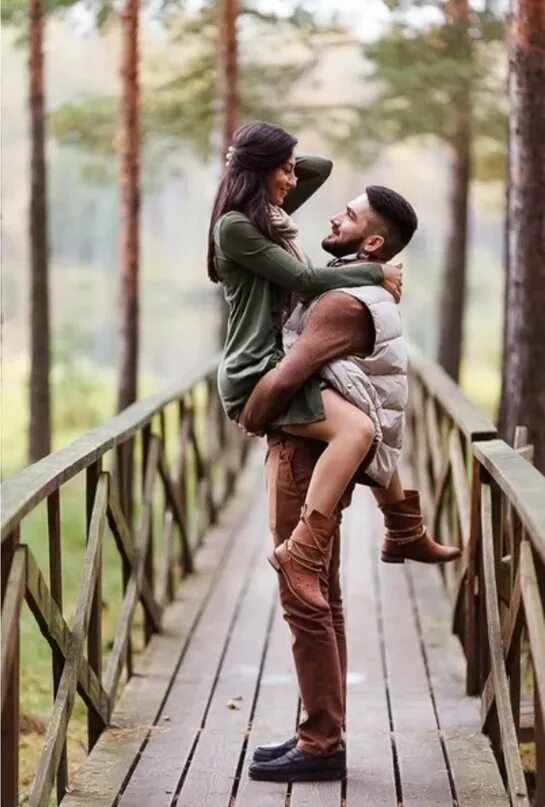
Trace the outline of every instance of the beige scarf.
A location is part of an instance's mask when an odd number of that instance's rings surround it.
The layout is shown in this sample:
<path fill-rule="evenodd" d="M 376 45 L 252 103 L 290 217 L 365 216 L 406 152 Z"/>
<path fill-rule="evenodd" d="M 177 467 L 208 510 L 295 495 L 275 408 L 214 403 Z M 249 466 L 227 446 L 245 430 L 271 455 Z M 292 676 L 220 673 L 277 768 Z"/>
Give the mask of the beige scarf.
<path fill-rule="evenodd" d="M 309 259 L 297 242 L 298 230 L 297 226 L 293 220 L 281 207 L 274 205 L 269 205 L 270 219 L 275 229 L 281 237 L 287 250 L 298 260 L 308 266 L 312 265 Z"/>

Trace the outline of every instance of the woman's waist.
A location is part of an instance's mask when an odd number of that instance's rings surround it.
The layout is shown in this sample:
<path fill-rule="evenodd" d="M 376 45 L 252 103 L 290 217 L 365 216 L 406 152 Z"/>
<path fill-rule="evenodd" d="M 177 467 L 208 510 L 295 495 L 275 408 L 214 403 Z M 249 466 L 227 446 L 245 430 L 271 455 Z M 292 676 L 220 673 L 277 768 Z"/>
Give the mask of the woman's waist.
<path fill-rule="evenodd" d="M 219 394 L 225 406 L 232 411 L 236 409 L 241 410 L 251 392 L 261 377 L 276 365 L 281 358 L 282 354 L 269 354 L 251 363 L 246 363 L 240 359 L 224 355 L 219 363 L 217 378 Z"/>

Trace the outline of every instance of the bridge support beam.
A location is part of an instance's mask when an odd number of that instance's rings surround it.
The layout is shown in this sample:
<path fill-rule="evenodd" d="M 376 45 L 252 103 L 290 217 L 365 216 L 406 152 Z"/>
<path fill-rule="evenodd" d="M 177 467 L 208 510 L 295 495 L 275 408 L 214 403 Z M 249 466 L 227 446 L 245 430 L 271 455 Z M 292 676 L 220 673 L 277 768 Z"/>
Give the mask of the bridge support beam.
<path fill-rule="evenodd" d="M 20 647 L 19 626 L 17 625 L 16 633 L 14 639 L 15 645 L 12 664 L 8 674 L 7 693 L 2 713 L 1 726 L 1 803 L 5 805 L 18 805 L 19 738 L 19 683 Z M 12 562 L 15 550 L 19 544 L 19 529 L 17 528 L 7 539 L 2 542 L 1 557 L 1 598 L 3 603 Z"/>

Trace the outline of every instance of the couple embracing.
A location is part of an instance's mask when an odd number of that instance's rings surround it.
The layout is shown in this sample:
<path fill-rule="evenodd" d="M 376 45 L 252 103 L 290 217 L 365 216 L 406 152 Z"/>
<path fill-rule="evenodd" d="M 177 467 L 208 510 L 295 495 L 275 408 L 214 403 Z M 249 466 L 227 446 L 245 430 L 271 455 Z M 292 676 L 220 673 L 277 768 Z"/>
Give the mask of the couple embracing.
<path fill-rule="evenodd" d="M 257 747 L 249 773 L 253 779 L 287 782 L 342 779 L 346 774 L 346 756 L 343 738 L 346 701 L 347 648 L 340 582 L 340 520 L 355 483 L 369 484 L 384 515 L 385 535 L 380 557 L 387 563 L 402 563 L 406 558 L 430 564 L 454 560 L 461 551 L 434 543 L 423 522 L 417 491 L 404 490 L 397 469 L 402 443 L 404 415 L 408 394 L 406 353 L 398 307 L 402 289 L 402 268 L 390 262 L 410 241 L 418 225 L 412 205 L 392 189 L 371 185 L 331 219 L 331 230 L 321 245 L 334 258 L 324 267 L 313 266 L 297 242 L 297 228 L 290 216 L 322 186 L 333 168 L 329 159 L 295 155 L 296 139 L 279 127 L 257 121 L 239 128 L 227 156 L 227 166 L 216 195 L 210 223 L 208 254 L 208 278 L 222 285 L 229 310 L 228 327 L 218 375 L 219 391 L 226 414 L 248 432 L 267 435 L 266 473 L 270 529 L 273 540 L 269 561 L 278 574 L 280 602 L 292 635 L 292 650 L 304 713 L 296 734 L 283 742 Z"/>

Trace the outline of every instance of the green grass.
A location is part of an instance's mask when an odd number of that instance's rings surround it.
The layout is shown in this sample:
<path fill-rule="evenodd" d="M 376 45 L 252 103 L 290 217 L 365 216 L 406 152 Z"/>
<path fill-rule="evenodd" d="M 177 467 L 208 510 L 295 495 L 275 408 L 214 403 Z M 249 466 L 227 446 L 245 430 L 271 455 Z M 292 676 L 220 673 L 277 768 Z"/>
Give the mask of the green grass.
<path fill-rule="evenodd" d="M 464 361 L 461 370 L 460 386 L 465 394 L 476 407 L 495 424 L 501 389 L 501 377 L 499 367 L 494 364 L 473 359 Z"/>

